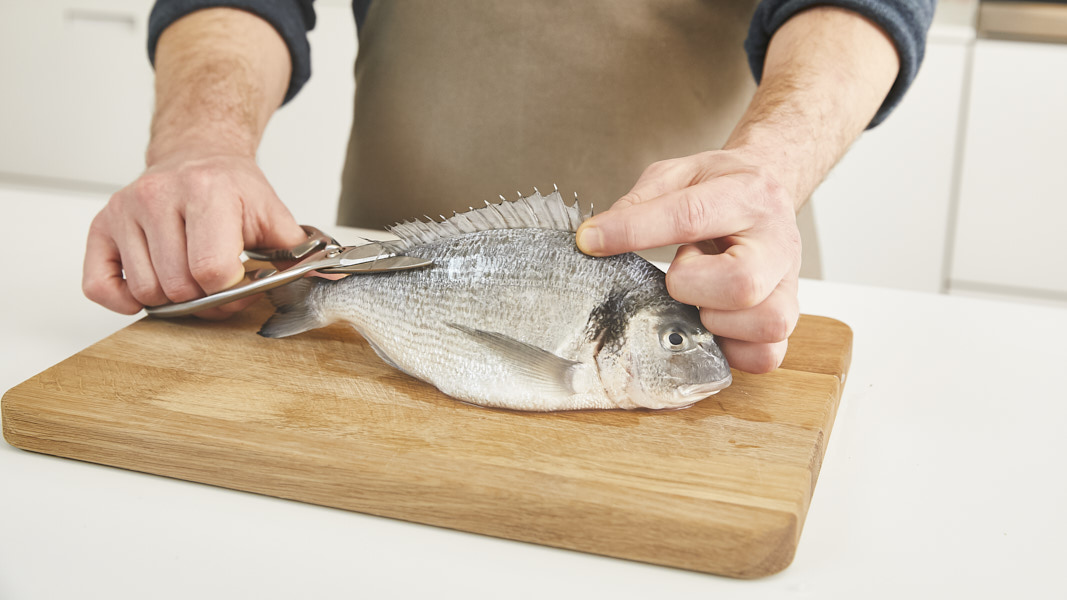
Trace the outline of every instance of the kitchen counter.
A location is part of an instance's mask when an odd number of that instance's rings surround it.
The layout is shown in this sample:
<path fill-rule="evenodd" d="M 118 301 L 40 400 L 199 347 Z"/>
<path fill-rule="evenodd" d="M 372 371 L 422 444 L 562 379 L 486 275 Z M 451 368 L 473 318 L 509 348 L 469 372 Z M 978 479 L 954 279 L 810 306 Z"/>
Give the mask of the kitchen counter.
<path fill-rule="evenodd" d="M 1049 597 L 1064 592 L 1059 569 L 1067 559 L 1067 477 L 1067 412 L 1062 375 L 1067 359 L 1067 310 L 803 280 L 799 289 L 802 312 L 831 316 L 849 324 L 855 333 L 852 367 L 794 563 L 780 574 L 754 581 L 741 581 L 407 523 L 30 453 L 0 444 L 0 598 L 376 597 L 584 597 L 647 598 L 728 597 L 897 598 L 905 593 L 972 598 Z M 79 283 L 85 233 L 104 196 L 10 188 L 0 190 L 4 241 L 14 250 L 0 302 L 0 386 L 4 391 L 136 319 L 108 313 L 81 297 Z M 334 232 L 343 242 L 353 232 L 338 228 Z"/>

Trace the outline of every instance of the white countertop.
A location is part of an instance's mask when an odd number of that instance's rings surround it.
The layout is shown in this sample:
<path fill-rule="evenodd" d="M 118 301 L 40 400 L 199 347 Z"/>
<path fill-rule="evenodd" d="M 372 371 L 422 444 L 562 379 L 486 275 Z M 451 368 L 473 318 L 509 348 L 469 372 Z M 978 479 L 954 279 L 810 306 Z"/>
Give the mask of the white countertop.
<path fill-rule="evenodd" d="M 981 598 L 1062 596 L 1067 587 L 1059 570 L 1067 560 L 1067 406 L 1063 378 L 1067 357 L 1067 310 L 809 281 L 801 282 L 801 310 L 841 319 L 856 332 L 852 366 L 795 561 L 782 573 L 756 581 L 735 580 L 418 525 L 30 453 L 0 443 L 0 598 L 279 598 L 378 597 L 847 598 L 895 598 L 918 591 L 920 596 Z M 6 390 L 134 320 L 107 312 L 81 297 L 79 281 L 85 231 L 105 197 L 0 188 L 3 239 L 9 249 L 0 308 L 0 389 Z"/>

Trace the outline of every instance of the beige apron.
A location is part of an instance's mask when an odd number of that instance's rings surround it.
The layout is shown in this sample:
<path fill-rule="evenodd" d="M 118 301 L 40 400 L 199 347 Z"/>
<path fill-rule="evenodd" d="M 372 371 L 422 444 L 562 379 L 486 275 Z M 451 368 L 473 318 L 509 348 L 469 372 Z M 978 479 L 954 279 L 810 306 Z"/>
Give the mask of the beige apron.
<path fill-rule="evenodd" d="M 583 205 L 593 204 L 599 213 L 628 191 L 649 163 L 721 147 L 744 110 L 755 88 L 742 45 L 757 0 L 545 0 L 524 2 L 487 0 L 391 0 L 372 3 L 361 32 L 355 71 L 357 93 L 338 215 L 338 224 L 376 228 L 423 215 L 433 216 L 496 199 L 558 186 L 565 195 L 577 192 Z"/>

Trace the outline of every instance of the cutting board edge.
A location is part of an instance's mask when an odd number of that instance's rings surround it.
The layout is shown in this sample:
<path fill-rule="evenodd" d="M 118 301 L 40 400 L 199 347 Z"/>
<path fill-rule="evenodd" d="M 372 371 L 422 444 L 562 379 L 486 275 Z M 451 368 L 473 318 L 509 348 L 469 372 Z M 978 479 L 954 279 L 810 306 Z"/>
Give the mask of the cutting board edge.
<path fill-rule="evenodd" d="M 854 332 L 848 324 L 835 318 L 821 315 L 801 314 L 794 330 L 789 339 L 789 348 L 780 368 L 797 371 L 833 375 L 843 382 L 846 378 L 851 364 Z M 832 346 L 843 350 L 836 360 L 828 364 L 820 361 L 811 360 L 818 357 L 818 353 L 812 353 L 800 359 L 793 351 L 799 342 L 825 345 L 828 339 Z M 817 337 L 810 332 L 817 327 L 822 330 Z"/>
<path fill-rule="evenodd" d="M 778 515 L 778 527 L 740 532 L 742 536 L 755 541 L 736 545 L 728 551 L 719 546 L 723 532 L 712 527 L 695 525 L 691 520 L 684 520 L 684 528 L 689 534 L 704 533 L 712 543 L 660 544 L 658 550 L 651 552 L 638 548 L 619 552 L 620 538 L 590 545 L 588 537 L 569 536 L 570 529 L 562 525 L 547 533 L 554 540 L 546 541 L 544 528 L 530 531 L 531 522 L 520 514 L 495 529 L 478 527 L 477 518 L 446 511 L 435 517 L 417 517 L 411 509 L 390 511 L 382 506 L 350 501 L 340 503 L 289 491 L 269 483 L 242 485 L 225 475 L 207 475 L 159 465 L 145 459 L 150 453 L 132 453 L 127 460 L 112 460 L 113 453 L 92 445 L 93 437 L 77 439 L 77 435 L 35 434 L 32 427 L 23 427 L 18 404 L 22 399 L 9 393 L 3 396 L 5 441 L 21 450 L 245 492 L 470 533 L 651 564 L 659 566 L 743 579 L 753 579 L 773 574 L 790 566 L 796 551 L 808 502 L 797 502 L 792 512 L 768 509 L 762 513 Z M 571 498 L 563 498 L 556 506 L 554 516 L 562 523 L 575 517 L 568 515 Z M 707 500 L 708 505 L 734 507 L 739 512 L 752 511 L 754 507 L 737 503 Z M 653 530 L 662 529 L 662 522 L 651 520 L 641 526 Z M 626 521 L 626 531 L 631 531 L 642 522 L 631 519 Z M 283 466 L 270 471 L 280 475 L 287 474 Z M 759 560 L 737 561 L 733 558 L 753 556 Z M 38 420 L 39 426 L 48 426 L 47 420 Z M 284 463 L 284 454 L 273 457 Z M 93 433 L 98 431 L 90 427 L 84 432 Z M 683 529 L 683 522 L 677 522 L 677 529 Z"/>

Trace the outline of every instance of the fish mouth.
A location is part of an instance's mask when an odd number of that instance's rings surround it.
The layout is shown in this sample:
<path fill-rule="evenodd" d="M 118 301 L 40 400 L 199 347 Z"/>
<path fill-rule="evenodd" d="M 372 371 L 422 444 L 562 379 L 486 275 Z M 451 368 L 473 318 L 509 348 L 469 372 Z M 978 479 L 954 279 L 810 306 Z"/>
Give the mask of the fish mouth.
<path fill-rule="evenodd" d="M 676 391 L 676 396 L 680 402 L 687 402 L 692 403 L 714 394 L 731 385 L 732 381 L 732 374 L 728 373 L 723 379 L 717 381 L 704 383 L 680 386 Z"/>

